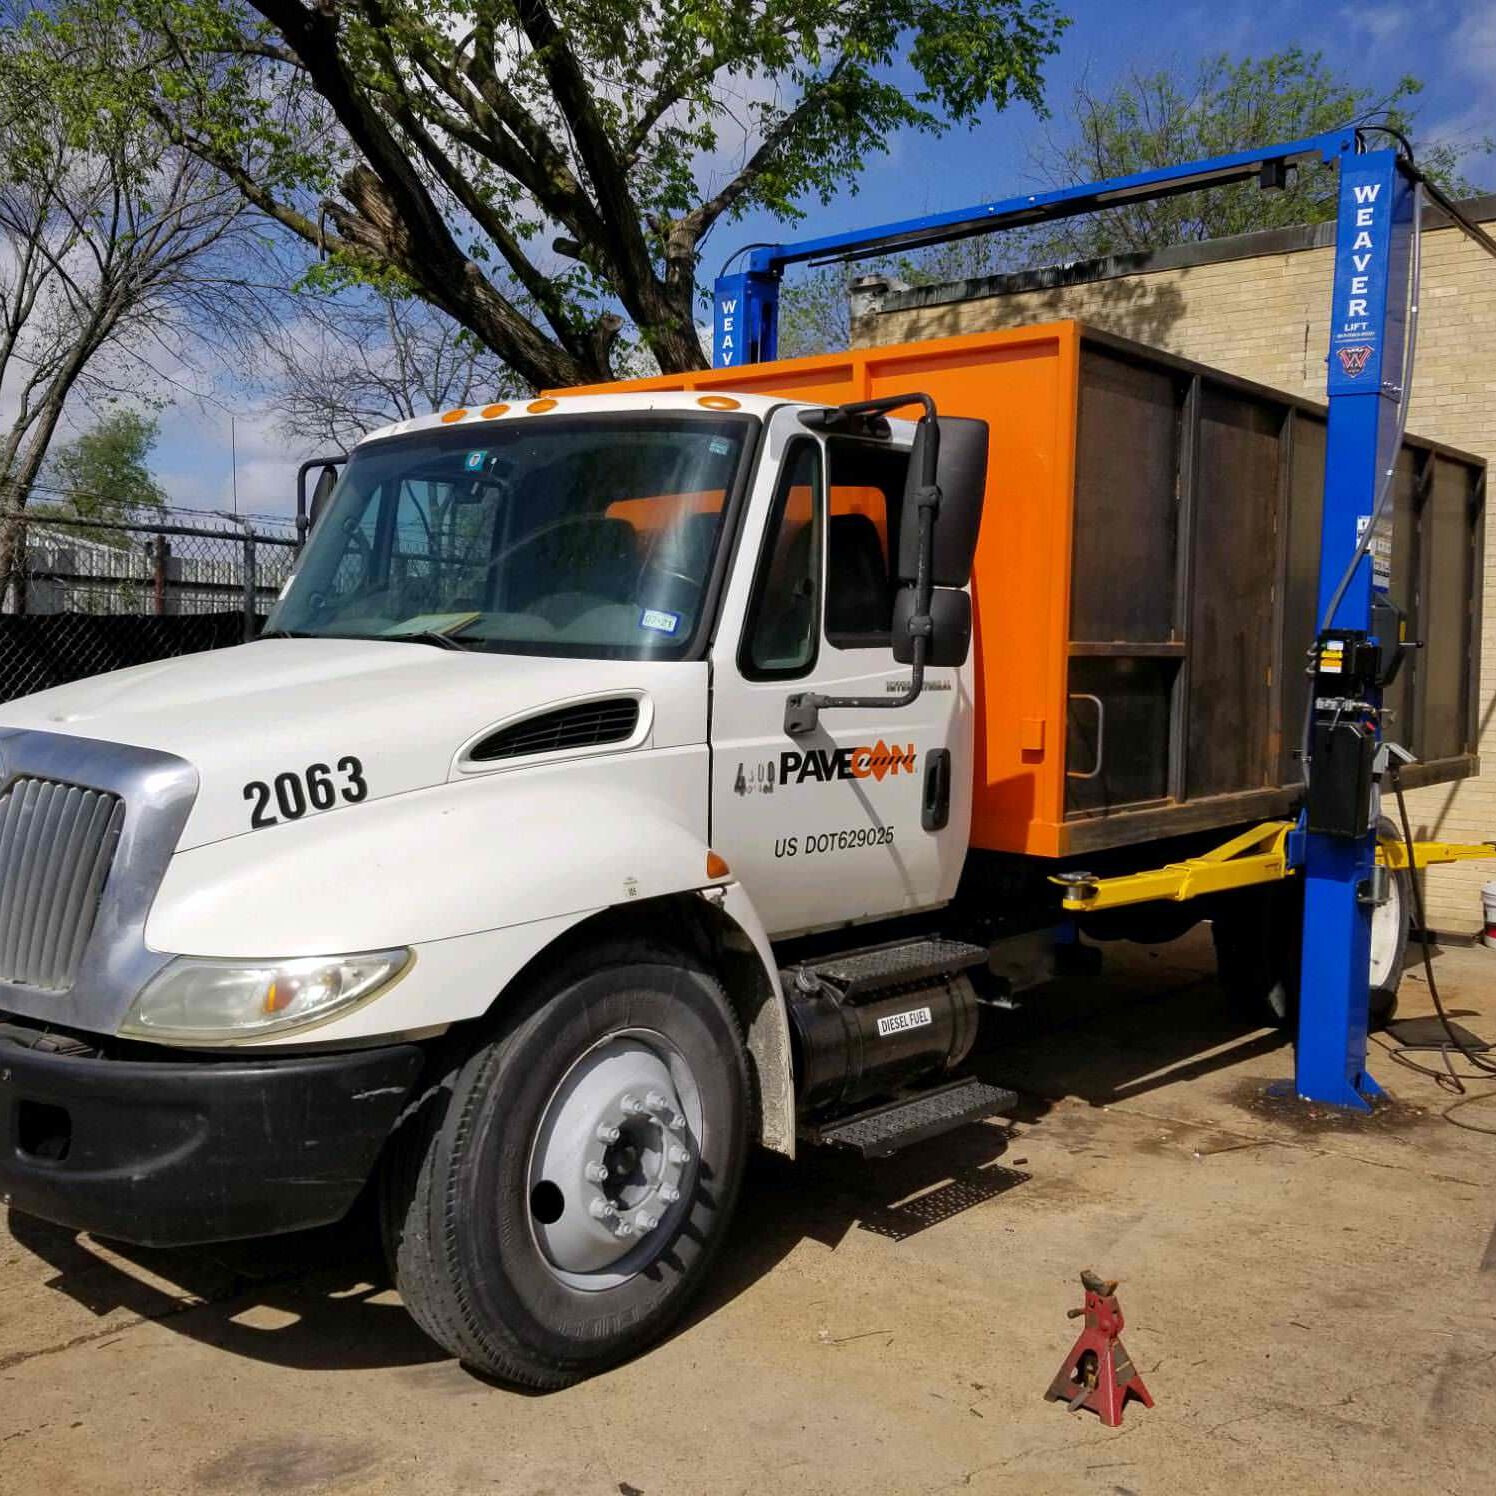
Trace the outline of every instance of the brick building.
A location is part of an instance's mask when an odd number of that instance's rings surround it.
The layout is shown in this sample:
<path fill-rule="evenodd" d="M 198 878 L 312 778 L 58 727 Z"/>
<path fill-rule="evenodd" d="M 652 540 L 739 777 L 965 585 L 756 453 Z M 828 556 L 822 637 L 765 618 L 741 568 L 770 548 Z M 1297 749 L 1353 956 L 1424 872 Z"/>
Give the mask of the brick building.
<path fill-rule="evenodd" d="M 1073 317 L 1130 338 L 1311 399 L 1323 400 L 1331 291 L 1334 223 L 1209 241 L 1155 252 L 941 285 L 907 288 L 870 278 L 853 294 L 853 342 L 858 346 L 920 340 Z M 1418 345 L 1408 430 L 1479 455 L 1496 467 L 1496 263 L 1434 209 L 1425 213 Z M 1496 523 L 1487 519 L 1480 706 L 1482 773 L 1475 779 L 1416 792 L 1408 797 L 1417 832 L 1450 840 L 1496 839 Z M 1480 924 L 1480 886 L 1496 876 L 1496 863 L 1458 864 L 1429 871 L 1427 888 L 1430 925 L 1448 932 L 1473 932 Z M 1496 195 L 1465 204 L 1468 215 L 1484 224 L 1496 221 Z"/>

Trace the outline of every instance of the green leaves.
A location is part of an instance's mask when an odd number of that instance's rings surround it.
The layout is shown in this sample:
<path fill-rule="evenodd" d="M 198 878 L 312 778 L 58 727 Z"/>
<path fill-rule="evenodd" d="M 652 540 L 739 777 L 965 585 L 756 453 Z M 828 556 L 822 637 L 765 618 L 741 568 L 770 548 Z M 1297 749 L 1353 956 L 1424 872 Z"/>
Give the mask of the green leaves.
<path fill-rule="evenodd" d="M 1322 54 L 1293 47 L 1265 57 L 1234 60 L 1223 54 L 1203 61 L 1192 77 L 1169 71 L 1131 74 L 1110 93 L 1099 94 L 1082 85 L 1070 109 L 1073 141 L 1049 150 L 1041 163 L 1056 186 L 1114 177 L 1194 159 L 1307 137 L 1355 122 L 1380 121 L 1411 132 L 1411 107 L 1423 85 L 1409 74 L 1383 95 L 1333 73 Z M 1264 192 L 1251 183 L 1126 207 L 1062 223 L 1038 241 L 1045 257 L 1096 257 L 1327 219 L 1335 210 L 1336 174 L 1332 168 L 1304 164 L 1286 190 Z M 1453 192 L 1471 191 L 1458 177 L 1454 152 L 1436 147 L 1420 154 L 1420 163 Z"/>
<path fill-rule="evenodd" d="M 905 128 L 936 134 L 1014 101 L 1042 105 L 1042 66 L 1066 25 L 1050 0 L 652 0 L 346 0 L 334 7 L 265 0 L 61 0 L 51 25 L 112 11 L 131 35 L 130 64 L 89 84 L 96 109 L 136 108 L 227 175 L 261 209 L 338 261 L 336 270 L 378 282 L 392 272 L 456 318 L 535 383 L 606 377 L 611 314 L 620 306 L 666 370 L 701 362 L 694 326 L 694 273 L 699 244 L 718 221 L 757 207 L 790 219 L 846 186 Z M 575 247 L 558 259 L 546 247 L 559 235 Z"/>
<path fill-rule="evenodd" d="M 118 409 L 100 418 L 93 428 L 57 448 L 49 461 L 49 490 L 60 495 L 70 514 L 89 519 L 130 519 L 142 511 L 163 508 L 168 498 L 149 470 L 149 459 L 158 437 L 156 419 L 129 409 Z"/>

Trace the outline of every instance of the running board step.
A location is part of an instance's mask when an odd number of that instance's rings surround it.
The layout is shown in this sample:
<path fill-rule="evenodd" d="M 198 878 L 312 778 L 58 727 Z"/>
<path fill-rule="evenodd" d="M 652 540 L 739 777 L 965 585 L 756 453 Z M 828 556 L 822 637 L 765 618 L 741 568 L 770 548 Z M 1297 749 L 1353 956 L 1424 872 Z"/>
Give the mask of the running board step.
<path fill-rule="evenodd" d="M 1015 1092 L 969 1077 L 807 1130 L 812 1143 L 853 1148 L 867 1158 L 889 1157 L 901 1149 L 962 1126 L 1015 1108 L 1018 1100 Z"/>
<path fill-rule="evenodd" d="M 984 947 L 949 939 L 930 937 L 802 964 L 798 970 L 835 985 L 844 1000 L 853 1001 L 869 993 L 949 976 L 986 962 L 989 954 Z"/>

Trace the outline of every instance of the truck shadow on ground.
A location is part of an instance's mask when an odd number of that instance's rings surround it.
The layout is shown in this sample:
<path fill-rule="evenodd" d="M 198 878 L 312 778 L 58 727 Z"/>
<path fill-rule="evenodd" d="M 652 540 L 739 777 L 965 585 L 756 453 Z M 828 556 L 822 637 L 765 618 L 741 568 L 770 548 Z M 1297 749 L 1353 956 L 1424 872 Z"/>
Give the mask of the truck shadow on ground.
<path fill-rule="evenodd" d="M 1206 971 L 1198 941 L 1159 951 L 1133 950 L 1110 963 L 1105 976 L 1058 982 L 1031 995 L 1015 1013 L 989 1014 L 975 1068 L 986 1079 L 1020 1090 L 1022 1102 L 1014 1118 L 969 1126 L 880 1161 L 828 1150 L 808 1150 L 796 1164 L 763 1156 L 750 1167 L 733 1235 L 680 1333 L 751 1287 L 806 1239 L 833 1246 L 859 1228 L 897 1243 L 1027 1184 L 1025 1148 L 1010 1132 L 1041 1130 L 1058 1099 L 1071 1096 L 1101 1107 L 1165 1084 L 1281 1054 L 1281 1072 L 1292 1071 L 1287 1035 L 1253 1029 L 1229 1011 Z M 206 1249 L 155 1250 L 101 1242 L 11 1212 L 12 1237 L 55 1270 L 47 1284 L 111 1323 L 98 1334 L 118 1333 L 120 1312 L 236 1355 L 284 1367 L 309 1370 L 415 1368 L 450 1360 L 407 1316 L 385 1270 L 372 1208 L 366 1203 L 341 1224 L 318 1231 Z"/>

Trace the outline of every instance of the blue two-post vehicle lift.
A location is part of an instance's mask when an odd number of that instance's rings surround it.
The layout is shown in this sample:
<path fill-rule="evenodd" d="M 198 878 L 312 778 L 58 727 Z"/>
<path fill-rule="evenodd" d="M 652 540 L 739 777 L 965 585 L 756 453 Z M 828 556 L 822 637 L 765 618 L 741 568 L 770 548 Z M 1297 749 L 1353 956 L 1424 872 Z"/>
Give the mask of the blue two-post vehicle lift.
<path fill-rule="evenodd" d="M 1312 711 L 1304 736 L 1309 781 L 1306 810 L 1287 842 L 1286 859 L 1302 873 L 1305 892 L 1295 1090 L 1303 1099 L 1365 1109 L 1380 1089 L 1366 1070 L 1371 918 L 1377 887 L 1376 784 L 1386 761 L 1380 721 L 1382 671 L 1397 645 L 1395 615 L 1383 606 L 1388 581 L 1377 537 L 1403 425 L 1416 320 L 1417 225 L 1423 192 L 1433 197 L 1463 231 L 1496 257 L 1496 243 L 1419 173 L 1407 147 L 1369 148 L 1369 135 L 1401 139 L 1382 127 L 1363 126 L 1148 172 L 790 243 L 747 247 L 739 270 L 719 276 L 714 289 L 714 366 L 724 368 L 776 358 L 779 286 L 787 265 L 854 260 L 1254 179 L 1265 188 L 1281 187 L 1295 163 L 1319 161 L 1340 167 L 1327 381 L 1329 408 Z"/>

